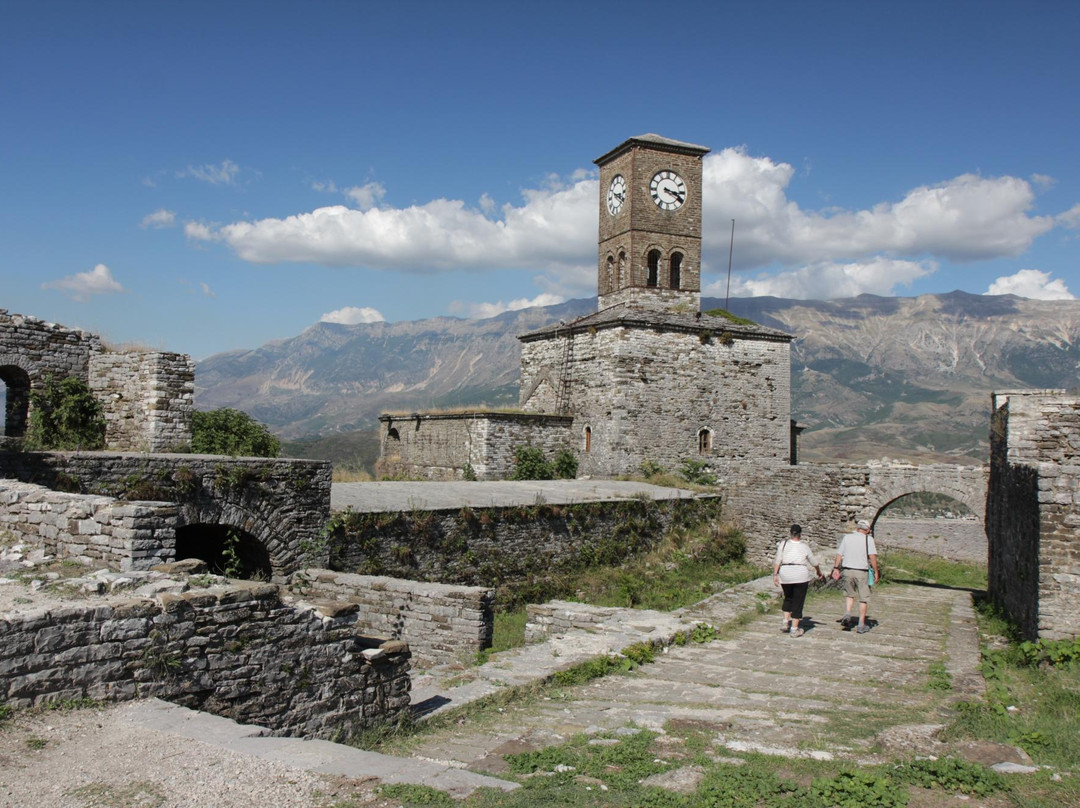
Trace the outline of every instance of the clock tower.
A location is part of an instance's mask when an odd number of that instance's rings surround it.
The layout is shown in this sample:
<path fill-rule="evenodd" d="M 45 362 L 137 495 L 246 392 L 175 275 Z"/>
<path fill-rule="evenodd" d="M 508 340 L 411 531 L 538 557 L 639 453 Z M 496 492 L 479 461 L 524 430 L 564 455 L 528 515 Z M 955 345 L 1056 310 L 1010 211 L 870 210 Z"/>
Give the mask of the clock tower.
<path fill-rule="evenodd" d="M 702 208 L 701 204 L 702 158 L 710 149 L 650 134 L 631 138 L 594 161 L 600 167 L 600 201 L 598 267 L 598 311 L 622 304 L 641 309 L 699 310 L 700 302 Z"/>

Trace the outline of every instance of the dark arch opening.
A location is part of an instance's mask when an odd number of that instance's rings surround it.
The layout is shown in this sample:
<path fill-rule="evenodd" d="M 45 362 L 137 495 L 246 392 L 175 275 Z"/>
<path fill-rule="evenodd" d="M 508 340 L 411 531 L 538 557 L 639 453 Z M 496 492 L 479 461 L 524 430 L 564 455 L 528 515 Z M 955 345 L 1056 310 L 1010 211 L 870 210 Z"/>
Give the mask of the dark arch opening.
<path fill-rule="evenodd" d="M 26 432 L 30 395 L 30 379 L 25 370 L 13 365 L 2 365 L 0 369 L 0 380 L 3 384 L 3 402 L 4 424 L 3 435 L 7 437 L 22 437 Z"/>
<path fill-rule="evenodd" d="M 272 576 L 272 567 L 269 554 L 264 545 L 250 533 L 228 525 L 195 524 L 179 527 L 176 536 L 176 559 L 196 558 L 205 561 L 212 573 L 240 579 L 270 580 Z"/>
<path fill-rule="evenodd" d="M 683 259 L 683 254 L 676 252 L 670 256 L 670 273 L 669 277 L 671 289 L 681 289 L 681 266 Z"/>
<path fill-rule="evenodd" d="M 647 255 L 647 268 L 648 266 L 647 283 L 647 287 L 657 287 L 659 282 L 659 267 L 661 256 L 660 251 L 653 249 Z"/>
<path fill-rule="evenodd" d="M 397 429 L 393 427 L 390 427 L 387 434 L 389 439 L 396 441 L 400 441 L 400 435 Z"/>

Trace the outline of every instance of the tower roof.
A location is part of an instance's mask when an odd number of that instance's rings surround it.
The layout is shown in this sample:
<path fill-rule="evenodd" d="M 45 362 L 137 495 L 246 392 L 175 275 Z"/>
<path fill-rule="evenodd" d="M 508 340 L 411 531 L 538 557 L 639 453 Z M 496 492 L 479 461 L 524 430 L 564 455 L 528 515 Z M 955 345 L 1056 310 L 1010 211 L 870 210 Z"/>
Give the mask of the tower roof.
<path fill-rule="evenodd" d="M 653 133 L 649 133 L 627 139 L 621 144 L 593 161 L 596 165 L 602 165 L 631 149 L 638 146 L 645 146 L 656 150 L 696 156 L 702 156 L 711 150 L 707 147 L 670 139 Z"/>

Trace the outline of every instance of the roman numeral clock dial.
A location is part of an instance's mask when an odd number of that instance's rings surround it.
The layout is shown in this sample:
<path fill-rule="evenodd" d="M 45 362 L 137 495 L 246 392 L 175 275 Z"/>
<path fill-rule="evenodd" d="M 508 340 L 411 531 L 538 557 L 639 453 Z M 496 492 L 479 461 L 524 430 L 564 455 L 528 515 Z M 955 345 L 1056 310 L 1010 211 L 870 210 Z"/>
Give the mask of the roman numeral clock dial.
<path fill-rule="evenodd" d="M 614 176 L 610 183 L 607 195 L 607 205 L 609 212 L 612 216 L 617 216 L 621 209 L 626 199 L 627 186 L 624 177 L 620 174 Z"/>
<path fill-rule="evenodd" d="M 672 211 L 679 209 L 686 202 L 686 185 L 682 178 L 675 172 L 668 170 L 662 170 L 655 174 L 650 183 L 650 193 L 654 202 L 661 210 Z"/>

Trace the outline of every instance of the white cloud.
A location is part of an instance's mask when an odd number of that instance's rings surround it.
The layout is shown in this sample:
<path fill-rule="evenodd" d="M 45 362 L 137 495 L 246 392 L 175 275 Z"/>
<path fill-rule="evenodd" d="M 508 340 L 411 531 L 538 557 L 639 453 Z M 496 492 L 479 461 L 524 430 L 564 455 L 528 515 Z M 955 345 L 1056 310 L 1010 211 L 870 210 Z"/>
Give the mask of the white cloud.
<path fill-rule="evenodd" d="M 898 286 L 909 286 L 912 281 L 930 274 L 935 270 L 934 264 L 881 258 L 861 262 L 842 264 L 823 262 L 784 272 L 752 278 L 737 275 L 732 277 L 731 295 L 741 297 L 770 296 L 799 299 L 830 299 L 856 296 L 865 293 L 880 295 L 895 294 Z M 702 293 L 713 296 L 726 296 L 726 277 L 706 286 Z"/>
<path fill-rule="evenodd" d="M 310 184 L 312 189 L 318 192 L 336 193 L 338 190 L 336 183 L 330 180 L 324 182 L 320 181 L 314 181 Z"/>
<path fill-rule="evenodd" d="M 858 261 L 879 254 L 917 259 L 927 255 L 959 261 L 1018 255 L 1055 224 L 1054 217 L 1028 215 L 1035 197 L 1029 182 L 1015 177 L 985 178 L 968 173 L 939 184 L 914 188 L 899 202 L 882 202 L 869 209 L 806 211 L 787 198 L 786 189 L 795 173 L 791 165 L 748 156 L 743 149 L 728 149 L 704 159 L 704 253 L 726 257 L 732 217 L 736 220 L 735 251 L 737 265 L 748 269 L 778 263 L 788 266 L 811 263 Z"/>
<path fill-rule="evenodd" d="M 323 314 L 320 318 L 320 322 L 336 323 L 347 325 L 352 325 L 364 323 L 383 322 L 386 318 L 377 310 L 370 307 L 344 307 L 337 310 Z"/>
<path fill-rule="evenodd" d="M 240 170 L 239 166 L 230 160 L 226 159 L 219 165 L 208 164 L 200 166 L 189 166 L 184 170 L 176 172 L 176 178 L 182 178 L 190 177 L 214 185 L 234 185 Z"/>
<path fill-rule="evenodd" d="M 501 301 L 494 303 L 476 303 L 460 301 L 452 301 L 448 308 L 451 313 L 463 315 L 471 319 L 483 319 L 496 316 L 507 311 L 515 311 L 527 308 L 553 305 L 565 302 L 565 298 L 556 294 L 542 293 L 531 299 L 520 298 L 505 303 Z"/>
<path fill-rule="evenodd" d="M 41 284 L 43 290 L 56 289 L 78 302 L 86 302 L 92 295 L 119 293 L 125 291 L 121 284 L 114 279 L 108 267 L 103 264 L 98 264 L 92 270 Z"/>
<path fill-rule="evenodd" d="M 200 222 L 190 221 L 185 223 L 184 228 L 185 236 L 190 239 L 208 241 L 218 240 L 220 238 L 217 232 L 209 225 Z"/>
<path fill-rule="evenodd" d="M 747 289 L 821 290 L 831 296 L 892 288 L 932 271 L 936 260 L 971 261 L 1022 254 L 1036 238 L 1056 226 L 1080 226 L 1080 206 L 1055 217 L 1032 215 L 1035 193 L 1030 181 L 1014 177 L 987 178 L 967 173 L 944 182 L 912 189 L 899 200 L 881 202 L 867 209 L 804 209 L 786 195 L 796 172 L 791 165 L 731 148 L 706 156 L 703 169 L 704 220 L 703 227 L 706 279 L 724 272 L 732 217 L 736 220 L 734 264 L 738 271 L 781 267 L 785 271 L 771 278 L 739 281 Z M 540 188 L 522 190 L 522 203 L 497 209 L 487 194 L 473 208 L 458 200 L 440 199 L 404 208 L 380 206 L 387 190 L 374 182 L 346 191 L 359 208 L 329 206 L 283 218 L 240 221 L 219 227 L 187 225 L 191 239 L 224 241 L 241 259 L 255 263 L 301 262 L 423 273 L 458 270 L 525 269 L 543 273 L 535 281 L 543 291 L 561 296 L 595 291 L 598 184 L 594 170 L 579 170 L 567 178 L 546 176 Z"/>
<path fill-rule="evenodd" d="M 386 190 L 384 186 L 377 182 L 369 182 L 362 186 L 351 187 L 345 191 L 345 195 L 349 198 L 353 200 L 359 210 L 364 211 L 377 207 L 381 199 L 385 196 Z"/>
<path fill-rule="evenodd" d="M 205 297 L 216 298 L 216 293 L 212 291 L 211 287 L 205 282 L 200 282 L 199 287 Z"/>
<path fill-rule="evenodd" d="M 176 216 L 175 212 L 164 209 L 160 209 L 142 218 L 140 227 L 145 228 L 161 229 L 174 227 L 176 223 Z"/>
<path fill-rule="evenodd" d="M 1050 280 L 1050 273 L 1034 269 L 1022 269 L 1013 275 L 1000 277 L 992 283 L 985 294 L 992 295 L 1011 294 L 1031 299 L 1050 300 L 1075 299 L 1074 295 L 1069 291 L 1061 279 Z"/>

